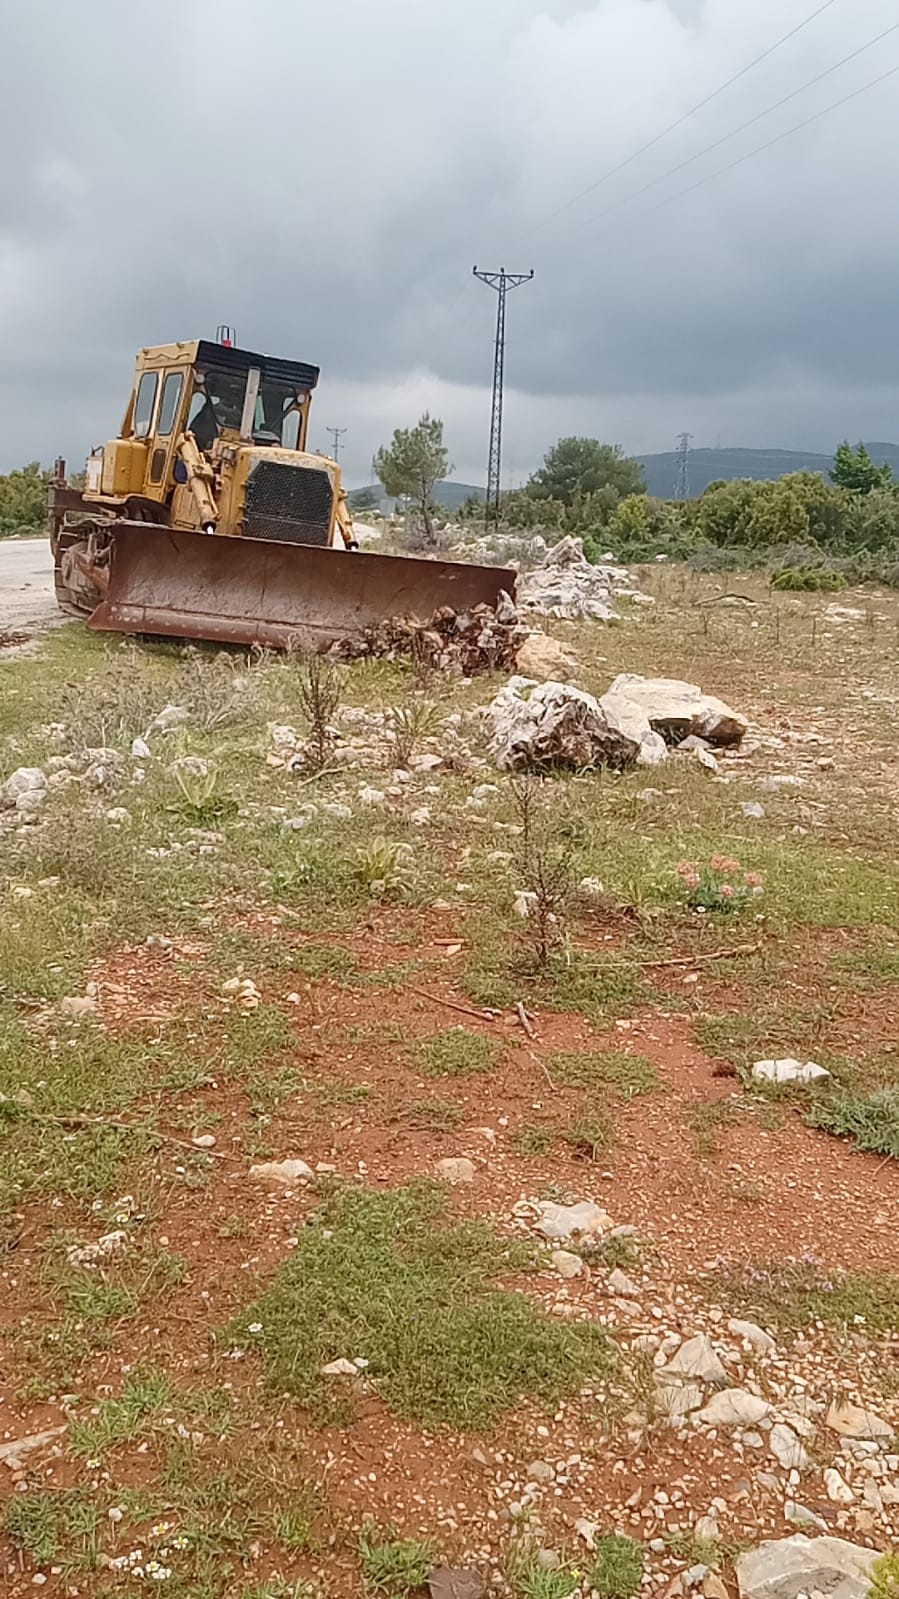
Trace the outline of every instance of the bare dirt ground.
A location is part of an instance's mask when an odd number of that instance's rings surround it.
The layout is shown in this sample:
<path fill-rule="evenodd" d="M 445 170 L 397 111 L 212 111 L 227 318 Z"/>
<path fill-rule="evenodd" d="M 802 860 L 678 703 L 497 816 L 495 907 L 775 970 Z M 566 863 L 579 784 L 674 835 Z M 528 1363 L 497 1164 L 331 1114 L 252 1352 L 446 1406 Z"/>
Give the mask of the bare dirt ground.
<path fill-rule="evenodd" d="M 317 775 L 288 768 L 270 724 L 302 721 L 294 662 L 228 663 L 69 630 L 43 639 L 24 676 L 12 657 L 0 667 L 0 773 L 41 764 L 53 778 L 36 822 L 5 817 L 0 874 L 0 1551 L 10 1595 L 103 1596 L 158 1590 L 180 1599 L 419 1599 L 432 1561 L 476 1568 L 495 1599 L 638 1598 L 702 1599 L 728 1599 L 739 1549 L 810 1527 L 886 1551 L 899 1539 L 899 1108 L 895 1015 L 899 962 L 893 691 L 897 611 L 890 596 L 843 623 L 815 596 L 751 618 L 693 612 L 675 573 L 660 578 L 657 611 L 617 629 L 565 629 L 591 691 L 627 668 L 689 676 L 747 711 L 752 736 L 712 774 L 684 758 L 648 772 L 576 775 L 546 786 L 576 872 L 606 884 L 600 904 L 567 912 L 564 947 L 548 975 L 521 964 L 529 929 L 513 914 L 515 814 L 505 778 L 439 718 L 490 698 L 499 682 L 413 684 L 405 666 L 362 662 L 344 677 L 353 714 L 438 700 L 420 742 L 449 758 L 397 780 L 390 755 L 367 744 Z M 675 899 L 677 862 L 723 852 L 765 877 L 761 911 L 704 920 Z M 844 1095 L 869 1148 L 811 1125 L 809 1093 L 760 1093 L 745 1068 L 755 1057 L 795 1053 L 834 1069 L 826 1105 Z M 385 1250 L 377 1210 L 439 1177 L 445 1158 L 467 1162 L 464 1181 L 443 1187 L 427 1258 L 440 1291 L 409 1293 L 423 1238 L 409 1221 Z M 565 1275 L 536 1231 L 539 1204 L 590 1201 L 605 1213 L 599 1240 L 573 1239 Z M 677 1419 L 662 1369 L 700 1334 L 717 1369 Z M 567 1333 L 607 1337 L 613 1361 L 559 1382 Z M 844 1439 L 828 1417 L 843 1399 L 876 1413 L 878 1438 Z M 526 1251 L 498 1272 L 470 1265 L 484 1238 Z M 480 1414 L 506 1366 L 524 1372 L 517 1399 Z M 253 1164 L 292 1159 L 312 1169 L 292 1182 L 250 1175 Z M 186 705 L 186 719 L 165 734 L 152 721 L 167 701 Z M 749 1411 L 738 1423 L 713 1419 L 728 1391 Z M 610 1570 L 620 1534 L 637 1577 Z M 4 1447 L 46 1433 L 21 1459 Z M 320 1377 L 334 1359 L 358 1370 Z M 340 1212 L 347 1193 L 369 1211 Z"/>

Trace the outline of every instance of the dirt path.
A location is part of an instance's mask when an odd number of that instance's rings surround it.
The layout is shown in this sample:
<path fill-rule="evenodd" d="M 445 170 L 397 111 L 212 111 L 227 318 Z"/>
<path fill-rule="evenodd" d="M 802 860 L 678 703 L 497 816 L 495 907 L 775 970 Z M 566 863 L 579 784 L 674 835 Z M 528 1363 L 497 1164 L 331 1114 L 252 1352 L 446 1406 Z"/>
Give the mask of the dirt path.
<path fill-rule="evenodd" d="M 17 643 L 59 620 L 53 589 L 53 564 L 48 543 L 42 539 L 0 539 L 0 646 L 6 643 Z"/>

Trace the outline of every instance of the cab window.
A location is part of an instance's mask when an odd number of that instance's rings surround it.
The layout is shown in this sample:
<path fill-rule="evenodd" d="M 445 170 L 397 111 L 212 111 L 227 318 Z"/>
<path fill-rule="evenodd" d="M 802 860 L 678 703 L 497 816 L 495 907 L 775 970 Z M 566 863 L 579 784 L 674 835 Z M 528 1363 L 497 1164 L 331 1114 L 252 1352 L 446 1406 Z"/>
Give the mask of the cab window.
<path fill-rule="evenodd" d="M 183 386 L 183 372 L 175 371 L 166 375 L 163 385 L 157 431 L 158 435 L 165 437 L 171 434 L 179 407 Z"/>
<path fill-rule="evenodd" d="M 158 385 L 158 372 L 145 372 L 139 382 L 135 404 L 134 421 L 134 436 L 139 439 L 147 437 L 150 433 Z"/>

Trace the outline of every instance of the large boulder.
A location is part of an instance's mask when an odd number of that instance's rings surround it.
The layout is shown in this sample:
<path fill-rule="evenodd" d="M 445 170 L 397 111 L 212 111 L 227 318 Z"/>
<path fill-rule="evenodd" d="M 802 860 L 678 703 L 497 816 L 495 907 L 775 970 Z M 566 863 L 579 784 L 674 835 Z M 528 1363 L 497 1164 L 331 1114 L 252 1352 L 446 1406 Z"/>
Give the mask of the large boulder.
<path fill-rule="evenodd" d="M 652 732 L 645 723 L 636 721 L 632 714 L 610 716 L 593 696 L 569 684 L 552 681 L 540 684 L 523 677 L 512 677 L 486 710 L 492 733 L 490 750 L 498 767 L 505 769 L 546 769 L 557 766 L 581 768 L 604 764 L 618 769 L 635 765 L 641 753 L 640 731 Z"/>
<path fill-rule="evenodd" d="M 635 674 L 623 674 L 616 678 L 603 698 L 605 703 L 619 699 L 627 701 L 639 707 L 648 719 L 654 731 L 662 736 L 669 745 L 676 745 L 692 735 L 714 744 L 727 746 L 739 744 L 748 728 L 748 720 L 716 697 L 706 694 L 698 686 L 677 680 L 645 678 Z"/>
<path fill-rule="evenodd" d="M 45 794 L 47 787 L 47 777 L 42 769 L 22 767 L 14 771 L 3 786 L 2 792 L 5 803 L 11 806 L 15 805 L 24 795 Z"/>
<path fill-rule="evenodd" d="M 812 1539 L 798 1533 L 786 1539 L 767 1541 L 737 1557 L 735 1567 L 741 1599 L 796 1599 L 799 1594 L 820 1593 L 830 1599 L 867 1599 L 871 1584 L 872 1567 L 877 1558 L 877 1552 L 838 1538 L 825 1536 Z"/>

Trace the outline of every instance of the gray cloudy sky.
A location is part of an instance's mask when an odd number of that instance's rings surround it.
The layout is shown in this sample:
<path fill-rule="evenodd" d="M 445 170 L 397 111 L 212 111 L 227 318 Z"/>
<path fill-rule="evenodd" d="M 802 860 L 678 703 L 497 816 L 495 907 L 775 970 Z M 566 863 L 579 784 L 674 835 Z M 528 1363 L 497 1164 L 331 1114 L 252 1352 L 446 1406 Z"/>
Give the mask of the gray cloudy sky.
<path fill-rule="evenodd" d="M 351 484 L 364 481 L 373 449 L 426 408 L 442 416 L 459 478 L 483 480 L 495 297 L 470 277 L 472 264 L 538 272 L 509 302 L 506 479 L 517 482 L 561 433 L 588 432 L 638 451 L 665 449 L 687 428 L 697 442 L 828 448 L 841 437 L 899 438 L 897 259 L 899 255 L 899 75 L 673 204 L 681 190 L 899 63 L 899 30 L 769 117 L 671 177 L 662 175 L 899 21 L 898 0 L 834 0 L 814 22 L 684 125 L 577 203 L 568 203 L 813 11 L 823 0 L 328 0 L 157 0 L 149 7 L 107 0 L 0 0 L 0 469 L 63 452 L 74 462 L 117 429 L 139 345 L 214 333 L 218 321 L 235 323 L 241 344 L 314 361 L 323 367 L 310 442 L 327 444 L 326 424 L 347 426 L 344 460 Z"/>

